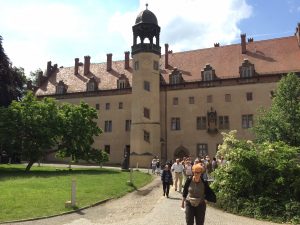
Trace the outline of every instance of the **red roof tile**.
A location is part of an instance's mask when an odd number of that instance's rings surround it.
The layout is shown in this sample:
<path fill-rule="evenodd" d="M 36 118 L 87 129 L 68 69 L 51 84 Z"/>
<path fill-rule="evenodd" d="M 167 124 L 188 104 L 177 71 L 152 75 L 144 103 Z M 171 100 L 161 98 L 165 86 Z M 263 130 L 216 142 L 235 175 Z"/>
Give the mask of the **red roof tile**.
<path fill-rule="evenodd" d="M 201 80 L 201 71 L 208 62 L 215 71 L 217 77 L 222 78 L 239 77 L 239 68 L 242 64 L 244 59 L 248 59 L 250 63 L 254 64 L 256 72 L 259 74 L 285 73 L 295 71 L 300 71 L 300 50 L 296 36 L 282 38 L 250 42 L 247 43 L 247 54 L 241 54 L 241 45 L 237 44 L 183 52 L 173 53 L 169 54 L 169 69 L 164 69 L 165 56 L 161 56 L 161 73 L 167 83 L 169 83 L 169 75 L 175 67 L 182 71 L 183 77 L 185 81 Z M 83 66 L 79 66 L 79 75 L 74 75 L 74 67 L 60 68 L 58 72 L 51 75 L 48 80 L 43 83 L 36 93 L 38 95 L 55 94 L 55 86 L 61 79 L 68 87 L 67 92 L 82 92 L 86 90 L 86 84 L 93 75 L 99 82 L 98 89 L 102 90 L 113 89 L 117 89 L 117 80 L 120 74 L 124 74 L 128 77 L 130 85 L 132 85 L 132 66 L 129 70 L 124 69 L 124 61 L 116 61 L 112 63 L 113 71 L 106 71 L 106 63 L 91 63 L 90 69 L 91 73 L 88 75 L 83 75 Z"/>

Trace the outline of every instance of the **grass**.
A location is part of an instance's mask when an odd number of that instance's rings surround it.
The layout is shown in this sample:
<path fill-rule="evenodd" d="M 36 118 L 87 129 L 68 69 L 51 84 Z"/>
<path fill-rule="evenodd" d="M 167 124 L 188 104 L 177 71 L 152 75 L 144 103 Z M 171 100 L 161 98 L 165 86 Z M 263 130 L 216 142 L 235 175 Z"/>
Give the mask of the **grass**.
<path fill-rule="evenodd" d="M 133 185 L 128 185 L 129 176 L 129 172 L 123 172 L 111 169 L 73 169 L 70 171 L 66 168 L 57 169 L 52 167 L 33 167 L 29 173 L 24 172 L 25 166 L 21 165 L 0 165 L 0 222 L 15 220 L 26 219 L 59 214 L 65 212 L 74 210 L 72 209 L 66 209 L 64 205 L 67 200 L 71 200 L 71 182 L 74 177 L 76 180 L 76 204 L 78 208 L 81 208 L 109 198 L 117 198 L 127 193 L 148 183 L 152 180 L 152 176 L 147 174 L 136 171 L 133 172 Z"/>

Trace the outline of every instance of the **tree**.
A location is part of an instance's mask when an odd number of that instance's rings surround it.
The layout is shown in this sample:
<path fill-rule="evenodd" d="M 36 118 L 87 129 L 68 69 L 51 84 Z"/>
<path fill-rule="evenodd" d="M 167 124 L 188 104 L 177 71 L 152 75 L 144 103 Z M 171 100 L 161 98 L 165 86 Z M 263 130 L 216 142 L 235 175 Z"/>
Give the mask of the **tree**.
<path fill-rule="evenodd" d="M 279 83 L 276 91 L 272 101 L 272 104 L 269 110 L 265 109 L 261 109 L 255 125 L 253 129 L 256 135 L 256 138 L 258 142 L 268 141 L 272 142 L 277 141 L 283 141 L 288 144 L 292 146 L 300 146 L 300 78 L 293 73 L 289 73 L 286 77 L 283 77 Z"/>
<path fill-rule="evenodd" d="M 97 152 L 92 146 L 94 140 L 93 138 L 101 133 L 101 129 L 97 125 L 96 119 L 98 118 L 96 110 L 83 102 L 79 105 L 65 104 L 58 104 L 53 98 L 44 98 L 39 100 L 34 96 L 32 92 L 28 92 L 26 96 L 19 102 L 15 101 L 7 108 L 0 108 L 0 140 L 2 145 L 11 152 L 15 152 L 21 155 L 22 159 L 29 161 L 25 171 L 29 171 L 33 164 L 49 154 L 57 152 L 60 157 L 71 157 L 78 162 L 79 159 L 95 161 L 99 163 L 107 160 L 107 156 L 102 152 Z"/>
<path fill-rule="evenodd" d="M 59 110 L 54 99 L 46 98 L 38 101 L 31 91 L 19 102 L 15 101 L 14 100 L 7 110 L 7 113 L 2 113 L 3 116 L 9 115 L 10 119 L 3 122 L 2 126 L 0 128 L 0 134 L 5 141 L 8 142 L 9 149 L 13 149 L 20 154 L 23 160 L 27 160 L 28 164 L 25 171 L 29 171 L 32 165 L 47 154 L 47 151 L 57 145 L 59 138 L 59 133 L 57 132 L 61 123 L 61 119 L 59 116 Z"/>
<path fill-rule="evenodd" d="M 43 72 L 40 68 L 34 71 L 31 71 L 30 74 L 31 79 L 32 83 L 32 85 L 37 86 L 39 81 L 39 78 L 40 74 L 43 74 Z"/>
<path fill-rule="evenodd" d="M 63 123 L 61 127 L 61 138 L 59 146 L 58 156 L 63 157 L 71 157 L 73 161 L 77 161 L 80 159 L 86 160 L 90 160 L 91 156 L 95 156 L 95 154 L 91 154 L 93 151 L 92 145 L 94 141 L 94 136 L 97 136 L 102 133 L 101 129 L 97 125 L 96 119 L 98 118 L 96 110 L 85 103 L 81 101 L 80 105 L 64 104 L 60 106 L 60 110 L 62 118 Z"/>
<path fill-rule="evenodd" d="M 2 106 L 6 107 L 14 100 L 18 100 L 23 96 L 24 88 L 26 81 L 26 79 L 23 68 L 12 67 L 8 57 L 7 57 L 2 46 L 2 38 L 0 35 L 0 106 Z"/>

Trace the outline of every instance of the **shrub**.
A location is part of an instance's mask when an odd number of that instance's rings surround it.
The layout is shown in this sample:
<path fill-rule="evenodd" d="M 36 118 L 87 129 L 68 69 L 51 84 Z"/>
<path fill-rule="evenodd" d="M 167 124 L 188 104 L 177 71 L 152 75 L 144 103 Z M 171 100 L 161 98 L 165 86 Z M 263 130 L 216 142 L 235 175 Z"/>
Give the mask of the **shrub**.
<path fill-rule="evenodd" d="M 297 157 L 299 153 L 299 148 L 289 146 L 282 142 L 271 143 L 267 142 L 256 144 L 250 141 L 237 140 L 235 137 L 237 131 L 232 131 L 227 134 L 223 134 L 224 143 L 219 146 L 218 156 L 222 155 L 228 161 L 225 165 L 218 168 L 214 173 L 215 180 L 211 186 L 217 193 L 218 200 L 217 206 L 227 211 L 243 215 L 271 220 L 278 222 L 299 222 L 300 202 L 300 168 L 299 159 L 297 162 Z"/>

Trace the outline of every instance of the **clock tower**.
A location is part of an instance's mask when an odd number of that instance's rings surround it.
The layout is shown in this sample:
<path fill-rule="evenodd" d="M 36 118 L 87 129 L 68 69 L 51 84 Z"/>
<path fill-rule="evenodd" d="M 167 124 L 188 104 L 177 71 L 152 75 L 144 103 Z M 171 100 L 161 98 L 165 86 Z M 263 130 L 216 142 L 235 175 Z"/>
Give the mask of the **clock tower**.
<path fill-rule="evenodd" d="M 135 24 L 132 28 L 133 30 L 133 42 L 132 49 L 133 67 L 132 90 L 131 123 L 130 144 L 131 154 L 130 161 L 131 167 L 135 167 L 137 164 L 142 167 L 149 167 L 151 160 L 154 156 L 160 157 L 160 139 L 161 135 L 160 112 L 160 81 L 159 62 L 161 54 L 161 48 L 159 44 L 159 40 L 160 28 L 158 24 L 156 16 L 148 9 L 148 5 L 146 3 L 146 9 L 139 14 L 136 19 Z"/>

